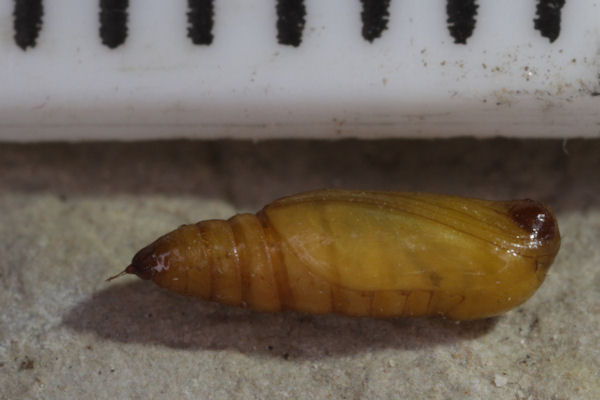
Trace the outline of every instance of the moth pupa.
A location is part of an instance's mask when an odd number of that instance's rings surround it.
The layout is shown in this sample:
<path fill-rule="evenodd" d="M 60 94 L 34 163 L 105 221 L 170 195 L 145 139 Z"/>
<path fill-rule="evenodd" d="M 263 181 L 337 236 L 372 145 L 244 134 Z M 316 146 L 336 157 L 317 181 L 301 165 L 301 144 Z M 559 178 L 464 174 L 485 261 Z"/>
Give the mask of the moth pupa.
<path fill-rule="evenodd" d="M 498 315 L 525 302 L 540 286 L 560 247 L 560 235 L 556 219 L 549 207 L 532 200 L 492 201 L 433 194 L 336 190 L 321 190 L 286 197 L 269 204 L 256 214 L 238 214 L 227 220 L 209 220 L 182 226 L 163 236 L 138 252 L 123 273 L 131 273 L 172 291 L 207 300 L 269 312 L 291 310 L 307 313 L 334 313 L 385 318 L 403 316 L 440 316 L 457 320 L 470 320 Z"/>

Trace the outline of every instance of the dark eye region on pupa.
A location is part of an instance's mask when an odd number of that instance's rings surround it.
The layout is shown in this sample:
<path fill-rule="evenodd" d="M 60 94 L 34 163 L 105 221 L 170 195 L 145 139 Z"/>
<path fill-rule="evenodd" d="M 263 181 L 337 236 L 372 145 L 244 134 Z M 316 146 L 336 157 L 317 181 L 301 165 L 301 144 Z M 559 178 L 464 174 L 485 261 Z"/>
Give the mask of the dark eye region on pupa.
<path fill-rule="evenodd" d="M 315 314 L 331 313 L 379 318 L 435 316 L 457 320 L 471 320 L 499 315 L 522 304 L 534 294 L 543 282 L 560 246 L 560 234 L 555 216 L 547 206 L 532 200 L 494 201 L 424 193 L 379 192 L 342 190 L 321 190 L 286 197 L 272 202 L 256 214 L 238 214 L 227 220 L 209 220 L 182 226 L 164 235 L 139 251 L 121 274 L 134 274 L 168 290 L 205 300 L 267 312 L 292 311 Z"/>
<path fill-rule="evenodd" d="M 304 0 L 277 0 L 273 2 L 275 7 L 274 32 L 278 44 L 295 47 L 302 45 L 304 33 L 311 20 L 311 10 Z M 44 25 L 58 23 L 54 20 L 47 20 L 44 15 L 44 0 L 14 0 L 13 19 L 14 43 L 24 50 L 35 47 L 40 36 L 44 34 Z M 97 16 L 99 24 L 98 35 L 99 39 L 104 46 L 113 49 L 123 45 L 130 34 L 129 22 L 131 13 L 129 0 L 98 0 Z M 384 36 L 392 25 L 405 23 L 406 18 L 393 12 L 391 5 L 396 2 L 401 3 L 407 0 L 360 0 L 360 24 L 356 24 L 357 34 L 349 39 L 362 36 L 363 40 L 372 43 Z M 200 46 L 212 46 L 215 36 L 215 24 L 218 19 L 219 0 L 187 0 L 185 11 L 185 19 L 187 38 L 181 38 Z M 451 43 L 464 45 L 477 31 L 478 13 L 484 12 L 476 0 L 447 0 L 445 4 L 446 19 L 438 22 L 444 24 Z M 531 28 L 553 43 L 560 36 L 562 10 L 566 0 L 528 0 L 536 3 L 536 14 L 531 16 Z M 340 18 L 347 17 L 345 10 L 340 10 Z M 432 7 L 428 2 L 422 2 L 424 6 Z M 513 21 L 505 21 L 508 28 Z M 62 17 L 68 19 L 68 15 Z"/>

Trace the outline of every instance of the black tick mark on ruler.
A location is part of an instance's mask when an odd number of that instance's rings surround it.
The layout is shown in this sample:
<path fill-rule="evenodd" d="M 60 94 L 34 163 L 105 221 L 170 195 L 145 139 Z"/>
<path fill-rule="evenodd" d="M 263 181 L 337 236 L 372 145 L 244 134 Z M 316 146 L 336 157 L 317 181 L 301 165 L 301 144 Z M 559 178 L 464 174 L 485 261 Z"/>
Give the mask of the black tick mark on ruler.
<path fill-rule="evenodd" d="M 188 19 L 188 36 L 194 44 L 201 45 L 210 45 L 213 40 L 213 35 L 212 31 L 214 23 L 214 7 L 213 0 L 188 0 L 188 11 L 187 15 Z"/>
<path fill-rule="evenodd" d="M 14 38 L 15 42 L 21 49 L 25 50 L 29 47 L 35 47 L 36 43 L 42 24 L 43 9 L 42 0 L 15 0 L 14 9 Z"/>
<path fill-rule="evenodd" d="M 389 10 L 390 0 L 361 0 L 362 6 L 362 11 L 361 15 L 362 23 L 362 35 L 365 40 L 371 42 L 380 37 L 387 28 L 389 17 Z"/>
<path fill-rule="evenodd" d="M 277 11 L 277 34 L 278 42 L 283 45 L 299 46 L 302 40 L 302 35 L 305 24 L 306 9 L 303 0 L 277 0 L 276 13 Z"/>
<path fill-rule="evenodd" d="M 553 43 L 558 37 L 560 33 L 561 15 L 561 9 L 565 4 L 565 0 L 539 0 L 537 6 L 537 17 L 534 21 L 535 29 L 539 30 L 542 36 L 547 38 Z"/>
<path fill-rule="evenodd" d="M 128 14 L 127 10 L 129 5 L 129 0 L 100 0 L 100 12 L 99 16 L 100 22 L 100 36 L 103 44 L 110 48 L 116 48 L 125 42 L 127 35 L 127 26 Z"/>
<path fill-rule="evenodd" d="M 466 44 L 467 40 L 473 33 L 476 23 L 476 17 L 478 6 L 475 0 L 447 0 L 447 20 L 449 33 L 454 39 L 455 43 L 460 44 Z"/>

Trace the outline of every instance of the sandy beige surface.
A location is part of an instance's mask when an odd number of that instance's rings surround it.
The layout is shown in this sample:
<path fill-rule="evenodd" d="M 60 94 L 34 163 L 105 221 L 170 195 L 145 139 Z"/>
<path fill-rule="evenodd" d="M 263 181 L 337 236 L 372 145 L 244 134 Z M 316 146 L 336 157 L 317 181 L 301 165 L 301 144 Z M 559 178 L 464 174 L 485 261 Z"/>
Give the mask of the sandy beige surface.
<path fill-rule="evenodd" d="M 600 141 L 537 141 L 457 139 L 444 141 L 308 142 L 182 142 L 12 145 L 0 143 L 0 399 L 147 398 L 218 399 L 378 399 L 401 398 L 455 399 L 600 399 Z M 279 196 L 322 187 L 431 191 L 497 199 L 531 197 L 548 203 L 557 213 L 563 238 L 562 248 L 543 286 L 526 305 L 495 319 L 458 324 L 437 319 L 376 320 L 288 313 L 269 315 L 183 298 L 129 276 L 107 284 L 103 279 L 121 270 L 140 247 L 180 224 L 210 218 L 226 218 L 239 211 L 255 211 Z"/>

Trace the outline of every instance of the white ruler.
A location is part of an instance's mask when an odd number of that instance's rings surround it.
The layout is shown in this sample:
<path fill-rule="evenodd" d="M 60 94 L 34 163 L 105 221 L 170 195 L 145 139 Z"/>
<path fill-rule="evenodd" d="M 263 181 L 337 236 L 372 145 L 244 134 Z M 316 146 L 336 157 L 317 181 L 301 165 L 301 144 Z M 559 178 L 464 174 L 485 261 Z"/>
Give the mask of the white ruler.
<path fill-rule="evenodd" d="M 0 0 L 0 140 L 140 139 L 161 138 L 343 138 L 488 136 L 551 137 L 600 137 L 600 0 L 560 0 L 217 0 L 111 0 Z M 44 10 L 36 23 L 36 2 Z"/>

